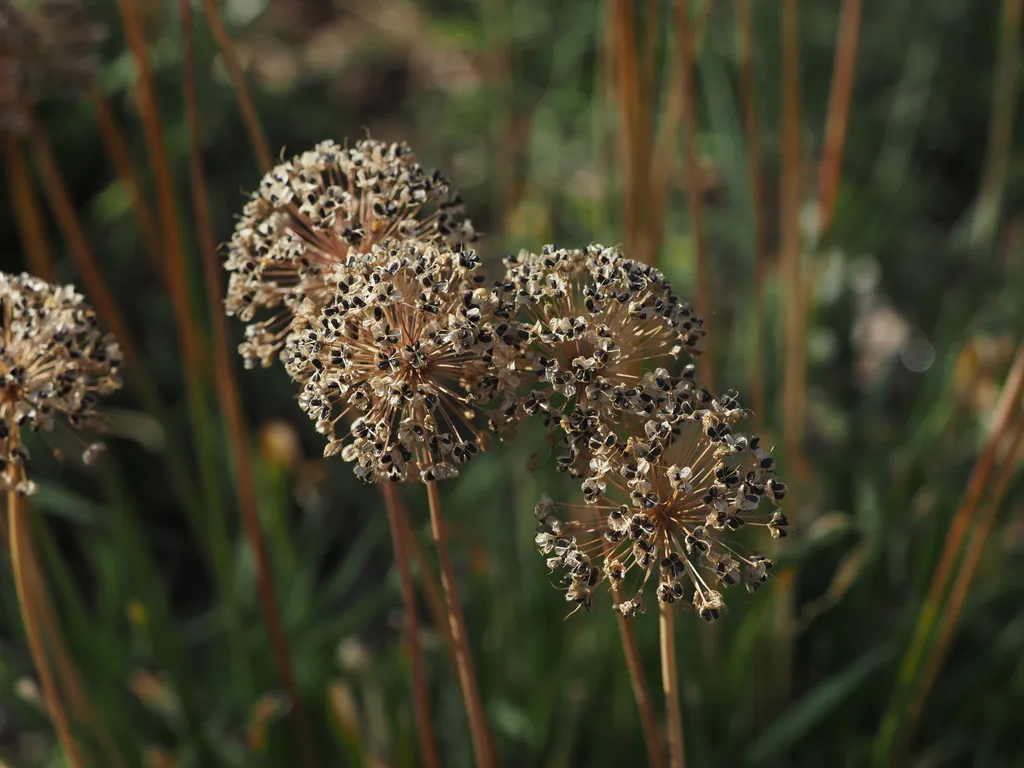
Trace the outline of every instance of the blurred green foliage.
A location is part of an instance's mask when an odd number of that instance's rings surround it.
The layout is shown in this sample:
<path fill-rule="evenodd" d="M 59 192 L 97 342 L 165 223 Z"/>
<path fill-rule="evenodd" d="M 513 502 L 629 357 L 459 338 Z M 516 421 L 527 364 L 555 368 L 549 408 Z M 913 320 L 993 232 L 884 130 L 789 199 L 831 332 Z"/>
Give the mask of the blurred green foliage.
<path fill-rule="evenodd" d="M 712 628 L 690 619 L 677 621 L 686 744 L 690 765 L 867 766 L 925 590 L 987 423 L 992 397 L 1024 327 L 1020 205 L 1024 197 L 1024 142 L 1018 125 L 1006 171 L 1005 207 L 994 246 L 979 248 L 966 236 L 985 155 L 1001 10 L 997 0 L 866 3 L 836 216 L 829 234 L 804 253 L 813 305 L 808 337 L 807 480 L 789 503 L 800 528 L 777 554 L 795 577 L 753 597 L 735 596 L 727 619 Z M 106 276 L 170 408 L 169 424 L 154 422 L 126 392 L 113 399 L 111 455 L 94 475 L 54 462 L 40 446 L 33 454 L 39 539 L 68 636 L 103 715 L 133 766 L 291 766 L 296 748 L 282 717 L 270 716 L 262 741 L 251 734 L 257 699 L 281 692 L 256 600 L 252 559 L 232 513 L 228 533 L 229 591 L 217 588 L 203 531 L 208 506 L 185 510 L 167 467 L 171 453 L 195 469 L 171 305 L 138 239 L 128 198 L 102 154 L 90 105 L 84 100 L 45 105 L 43 118 Z M 483 0 L 475 2 L 236 0 L 225 5 L 227 21 L 252 78 L 259 112 L 272 146 L 298 152 L 325 137 L 408 140 L 425 165 L 441 167 L 464 194 L 493 272 L 502 254 L 527 246 L 624 242 L 616 112 L 602 64 L 607 12 L 593 0 Z M 317 438 L 292 401 L 292 387 L 279 367 L 242 375 L 243 398 L 259 454 L 260 504 L 293 657 L 326 765 L 414 765 L 416 747 L 397 584 L 381 500 L 339 461 L 322 462 Z M 613 615 L 606 607 L 564 621 L 565 606 L 532 545 L 532 508 L 543 492 L 565 499 L 572 485 L 551 471 L 540 433 L 528 432 L 469 465 L 461 478 L 442 487 L 481 686 L 503 764 L 548 766 L 640 764 L 646 755 Z M 952 645 L 909 749 L 914 765 L 1024 765 L 1018 728 L 1024 699 L 1024 533 L 1019 472 Z M 713 5 L 698 61 L 700 130 L 716 319 L 712 361 L 721 385 L 746 390 L 753 333 L 753 200 L 746 173 L 732 2 Z M 216 45 L 202 27 L 197 39 L 203 147 L 216 235 L 223 240 L 259 176 Z M 23 685 L 30 672 L 10 579 L 4 579 L 0 656 L 0 753 L 11 766 L 58 765 L 43 709 Z M 800 11 L 805 193 L 812 200 L 826 114 L 840 3 L 804 3 Z M 755 64 L 770 253 L 777 246 L 780 61 L 778 3 L 754 2 Z M 177 3 L 145 2 L 165 130 L 183 210 L 189 210 Z M 433 711 L 445 766 L 468 766 L 472 759 L 458 684 L 442 644 L 429 625 L 425 637 Z M 133 90 L 135 77 L 113 1 L 95 9 L 109 26 L 101 81 L 128 133 L 139 169 L 149 176 Z M 694 260 L 678 158 L 670 186 L 663 267 L 684 295 L 692 292 Z M 770 277 L 764 330 L 768 436 L 779 435 L 783 286 Z M 656 620 L 646 615 L 634 623 L 652 689 L 659 679 Z M 276 419 L 298 430 L 302 455 L 292 458 L 259 441 Z M 23 268 L 7 196 L 0 206 L 5 270 Z M 659 48 L 657 110 L 663 109 L 674 48 Z M 424 493 L 405 488 L 417 531 L 428 541 Z M 226 499 L 234 500 L 227 458 L 212 469 Z M 227 452 L 219 415 L 211 411 L 218 458 Z M 135 757 L 156 746 L 173 756 L 173 764 Z M 77 281 L 70 259 L 60 257 L 59 277 Z M 668 20 L 670 3 L 643 4 Z M 526 470 L 536 450 L 542 469 Z"/>

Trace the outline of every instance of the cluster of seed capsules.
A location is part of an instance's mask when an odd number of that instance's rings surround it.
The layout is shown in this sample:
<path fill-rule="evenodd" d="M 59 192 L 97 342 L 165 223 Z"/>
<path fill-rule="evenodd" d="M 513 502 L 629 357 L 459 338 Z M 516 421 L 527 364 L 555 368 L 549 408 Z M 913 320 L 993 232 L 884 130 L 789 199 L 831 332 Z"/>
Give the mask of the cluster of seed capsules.
<path fill-rule="evenodd" d="M 406 144 L 393 144 L 367 139 L 347 149 L 329 140 L 278 165 L 266 175 L 245 206 L 226 251 L 226 267 L 230 274 L 225 310 L 246 323 L 246 340 L 240 350 L 248 367 L 269 366 L 279 354 L 297 316 L 312 316 L 332 297 L 328 278 L 335 267 L 347 264 L 352 255 L 369 253 L 388 240 L 416 240 L 454 246 L 473 242 L 476 234 L 463 214 L 463 203 L 443 176 L 423 170 Z M 256 320 L 257 312 L 267 315 Z"/>
<path fill-rule="evenodd" d="M 100 430 L 102 426 L 96 407 L 98 397 L 110 394 L 121 386 L 121 352 L 113 337 L 100 331 L 95 313 L 71 286 L 56 286 L 28 274 L 10 275 L 0 272 L 0 304 L 3 320 L 3 331 L 0 340 L 0 488 L 28 495 L 35 491 L 35 484 L 24 475 L 28 453 L 22 441 L 23 431 L 51 432 L 62 417 L 70 428 Z M 98 443 L 84 447 L 83 458 L 88 464 L 100 449 Z"/>
<path fill-rule="evenodd" d="M 673 292 L 661 272 L 624 257 L 619 250 L 593 245 L 579 250 L 542 249 L 540 254 L 523 253 L 507 262 L 507 274 L 497 288 L 500 303 L 531 329 L 523 374 L 526 391 L 519 401 L 524 415 L 541 415 L 565 450 L 557 459 L 559 468 L 581 479 L 581 503 L 555 503 L 545 498 L 537 507 L 536 544 L 560 579 L 566 600 L 589 611 L 600 583 L 607 580 L 616 610 L 628 619 L 644 609 L 648 587 L 659 602 L 691 606 L 704 620 L 713 621 L 726 612 L 721 589 L 744 582 L 753 591 L 766 581 L 773 561 L 761 556 L 742 554 L 729 536 L 746 525 L 765 527 L 774 539 L 786 536 L 789 521 L 777 506 L 787 489 L 775 475 L 774 460 L 756 436 L 744 436 L 735 429 L 747 414 L 733 394 L 718 398 L 698 383 L 695 362 L 703 333 L 701 320 Z M 687 356 L 680 372 L 673 374 L 657 364 Z"/>
<path fill-rule="evenodd" d="M 364 140 L 349 149 L 327 141 L 271 170 L 251 199 L 227 248 L 228 310 L 248 323 L 241 352 L 248 365 L 268 365 L 278 357 L 299 388 L 299 403 L 326 440 L 325 456 L 340 455 L 365 482 L 448 479 L 488 444 L 490 435 L 511 438 L 524 418 L 541 419 L 558 451 L 557 468 L 581 480 L 581 504 L 539 504 L 537 542 L 550 567 L 561 572 L 566 599 L 589 610 L 598 584 L 607 579 L 618 611 L 629 617 L 642 610 L 648 584 L 661 602 L 693 605 L 699 615 L 711 621 L 725 611 L 718 588 L 744 582 L 753 590 L 766 580 L 771 560 L 738 554 L 727 536 L 744 525 L 762 525 L 776 538 L 786 535 L 788 521 L 775 506 L 785 495 L 785 485 L 775 477 L 773 460 L 757 439 L 733 431 L 746 414 L 732 395 L 717 398 L 698 383 L 695 364 L 703 335 L 702 322 L 658 270 L 628 258 L 618 249 L 594 244 L 581 249 L 545 248 L 507 258 L 502 279 L 488 281 L 471 246 L 475 232 L 444 177 L 423 171 L 406 145 Z M 665 367 L 680 359 L 681 370 L 671 374 Z"/>

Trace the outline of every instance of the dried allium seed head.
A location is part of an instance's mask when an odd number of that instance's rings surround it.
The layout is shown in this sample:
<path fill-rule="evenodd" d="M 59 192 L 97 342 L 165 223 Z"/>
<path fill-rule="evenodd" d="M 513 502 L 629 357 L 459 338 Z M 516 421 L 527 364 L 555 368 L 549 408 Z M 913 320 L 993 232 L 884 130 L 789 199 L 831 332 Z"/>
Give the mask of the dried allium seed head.
<path fill-rule="evenodd" d="M 292 320 L 304 303 L 313 307 L 301 311 L 314 314 L 331 296 L 325 280 L 335 265 L 344 264 L 356 253 L 367 253 L 389 238 L 414 238 L 457 246 L 474 240 L 473 228 L 463 214 L 462 201 L 442 175 L 423 170 L 406 144 L 387 144 L 367 138 L 349 150 L 329 140 L 277 166 L 265 176 L 247 204 L 227 249 L 226 268 L 231 274 L 226 299 L 226 311 L 248 323 L 245 342 L 239 347 L 247 366 L 270 365 L 291 329 Z M 269 309 L 271 316 L 253 321 L 257 313 Z"/>
<path fill-rule="evenodd" d="M 787 488 L 775 475 L 773 459 L 756 438 L 733 434 L 732 427 L 744 414 L 731 395 L 695 411 L 656 415 L 671 422 L 673 432 L 668 440 L 652 439 L 648 430 L 592 460 L 589 475 L 583 484 L 584 504 L 547 506 L 534 538 L 551 569 L 561 569 L 567 599 L 589 609 L 594 587 L 604 579 L 610 583 L 618 610 L 628 617 L 643 609 L 645 591 L 651 583 L 660 603 L 691 604 L 700 617 L 711 622 L 726 612 L 721 590 L 743 582 L 751 592 L 765 582 L 773 562 L 761 556 L 743 556 L 729 537 L 745 525 L 766 527 L 774 539 L 784 537 L 789 523 L 777 506 Z M 763 502 L 771 511 L 760 511 Z"/>
<path fill-rule="evenodd" d="M 324 455 L 339 454 L 356 465 L 355 474 L 367 482 L 441 479 L 457 475 L 457 467 L 486 446 L 480 423 L 485 420 L 482 406 L 514 391 L 518 382 L 508 361 L 520 353 L 495 333 L 492 295 L 480 286 L 479 260 L 473 251 L 406 239 L 372 246 L 370 253 L 356 255 L 347 265 L 336 265 L 325 280 L 331 296 L 321 307 L 310 301 L 302 305 L 303 328 L 289 335 L 282 357 L 291 376 L 304 386 L 299 403 L 329 441 Z"/>
<path fill-rule="evenodd" d="M 106 37 L 105 27 L 89 20 L 86 4 L 80 0 L 43 0 L 18 2 L 0 0 L 0 129 L 23 131 L 27 124 L 27 118 L 21 106 L 21 99 L 37 101 L 71 91 L 82 90 L 88 85 L 98 66 L 98 46 Z"/>
<path fill-rule="evenodd" d="M 694 315 L 689 305 L 675 296 L 663 274 L 648 266 L 624 257 L 620 250 L 595 244 L 580 250 L 543 248 L 539 255 L 524 251 L 508 259 L 506 276 L 497 286 L 498 314 L 517 326 L 528 339 L 527 354 L 522 364 L 529 392 L 521 401 L 521 413 L 507 415 L 509 419 L 541 413 L 550 427 L 562 427 L 569 453 L 559 458 L 560 468 L 579 474 L 587 445 L 615 439 L 609 428 L 624 415 L 650 416 L 668 387 L 668 375 L 663 368 L 641 377 L 636 374 L 642 363 L 672 359 L 684 351 L 692 357 L 698 354 L 703 322 Z"/>
<path fill-rule="evenodd" d="M 72 428 L 96 428 L 101 425 L 95 407 L 97 397 L 109 394 L 120 387 L 121 352 L 111 335 L 101 333 L 94 312 L 71 286 L 56 286 L 24 273 L 17 276 L 0 273 L 0 301 L 2 305 L 3 331 L 0 348 L 0 483 L 5 489 L 22 484 L 23 468 L 27 453 L 21 442 L 21 429 L 52 431 L 58 416 L 64 416 Z M 95 445 L 85 448 L 84 458 L 91 462 L 99 452 Z"/>

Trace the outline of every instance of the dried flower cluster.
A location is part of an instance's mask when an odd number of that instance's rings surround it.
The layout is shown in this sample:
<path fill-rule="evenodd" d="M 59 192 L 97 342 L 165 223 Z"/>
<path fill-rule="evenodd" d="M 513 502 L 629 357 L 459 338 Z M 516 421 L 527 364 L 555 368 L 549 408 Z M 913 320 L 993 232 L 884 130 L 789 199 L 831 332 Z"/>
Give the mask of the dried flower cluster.
<path fill-rule="evenodd" d="M 330 442 L 324 455 L 338 454 L 356 464 L 356 475 L 366 480 L 443 479 L 457 475 L 457 468 L 485 446 L 481 406 L 498 397 L 512 398 L 516 382 L 501 361 L 516 357 L 519 339 L 494 321 L 492 295 L 480 285 L 479 260 L 474 251 L 405 239 L 372 246 L 369 253 L 355 255 L 349 263 L 335 266 L 325 279 L 330 298 L 323 303 L 305 302 L 300 317 L 303 330 L 290 335 L 283 357 L 290 376 L 304 384 L 299 403 Z"/>
<path fill-rule="evenodd" d="M 72 428 L 96 428 L 100 426 L 95 406 L 98 397 L 109 394 L 120 387 L 121 352 L 113 337 L 100 331 L 95 313 L 71 286 L 55 286 L 27 274 L 15 275 L 0 274 L 0 300 L 3 316 L 3 334 L 0 348 L 0 482 L 5 490 L 13 487 L 21 493 L 30 493 L 34 486 L 24 478 L 24 462 L 29 457 L 21 441 L 21 430 L 48 431 L 53 429 L 57 416 L 63 416 Z M 88 462 L 97 450 L 97 446 L 88 446 L 83 457 Z"/>
<path fill-rule="evenodd" d="M 23 98 L 34 101 L 85 88 L 98 67 L 98 48 L 106 36 L 105 27 L 90 21 L 85 3 L 80 0 L 42 0 L 18 2 L 11 0 L 0 0 L 0 129 L 22 131 L 28 123 L 20 102 Z"/>
<path fill-rule="evenodd" d="M 677 299 L 664 275 L 649 266 L 624 257 L 620 250 L 595 244 L 583 249 L 556 249 L 547 245 L 539 255 L 524 251 L 506 261 L 508 271 L 495 290 L 501 316 L 517 319 L 529 342 L 521 365 L 529 390 L 520 403 L 521 412 L 504 414 L 510 422 L 524 415 L 541 415 L 550 427 L 561 427 L 568 453 L 558 458 L 559 468 L 578 476 L 589 447 L 614 439 L 614 427 L 626 413 L 648 414 L 654 406 L 647 391 L 652 377 L 639 375 L 645 364 L 676 358 L 683 351 L 695 357 L 703 332 L 689 305 Z"/>
<path fill-rule="evenodd" d="M 535 541 L 552 569 L 562 569 L 566 599 L 588 609 L 592 606 L 594 588 L 606 578 L 616 598 L 615 608 L 628 618 L 644 610 L 644 589 L 654 580 L 657 599 L 663 603 L 691 604 L 702 619 L 713 621 L 726 612 L 720 589 L 744 582 L 752 592 L 764 582 L 773 562 L 761 556 L 743 556 L 725 537 L 747 525 L 764 526 L 776 540 L 787 535 L 788 521 L 776 505 L 785 495 L 787 486 L 775 477 L 774 462 L 756 437 L 746 437 L 732 430 L 745 413 L 732 395 L 717 400 L 685 379 L 666 379 L 666 387 L 655 411 L 634 436 L 595 453 L 583 489 L 583 505 L 559 505 L 544 499 L 536 509 L 539 524 Z M 763 501 L 773 510 L 758 513 Z"/>
<path fill-rule="evenodd" d="M 608 579 L 618 611 L 628 618 L 643 609 L 645 587 L 652 582 L 661 603 L 690 604 L 707 621 L 725 612 L 719 589 L 744 581 L 753 590 L 767 579 L 770 559 L 742 555 L 728 536 L 745 525 L 763 526 L 777 539 L 787 534 L 787 519 L 776 506 L 786 488 L 775 476 L 773 460 L 757 439 L 732 432 L 745 413 L 733 395 L 717 398 L 698 384 L 696 364 L 703 324 L 658 271 L 597 243 L 582 249 L 545 248 L 508 257 L 503 278 L 487 286 L 476 254 L 466 246 L 474 234 L 443 177 L 424 174 L 405 147 L 366 140 L 347 151 L 328 141 L 274 169 L 248 204 L 228 250 L 228 312 L 250 323 L 241 350 L 248 364 L 269 364 L 277 355 L 301 390 L 298 402 L 327 440 L 325 456 L 340 454 L 366 482 L 446 479 L 486 445 L 490 432 L 509 438 L 522 418 L 539 417 L 562 448 L 558 468 L 581 479 L 582 504 L 538 504 L 537 543 L 552 569 L 562 570 L 566 599 L 589 610 L 597 584 Z M 276 311 L 272 318 L 252 322 L 261 309 Z"/>
<path fill-rule="evenodd" d="M 227 249 L 226 268 L 231 272 L 226 301 L 227 312 L 246 322 L 246 341 L 239 347 L 247 367 L 269 366 L 280 351 L 297 315 L 312 315 L 331 299 L 332 286 L 326 282 L 334 267 L 346 264 L 355 254 L 368 253 L 387 240 L 412 238 L 456 247 L 474 240 L 472 225 L 463 217 L 461 200 L 441 174 L 424 171 L 406 144 L 387 144 L 367 138 L 348 149 L 328 140 L 274 168 L 266 175 L 246 205 Z M 260 311 L 268 316 L 255 320 Z"/>

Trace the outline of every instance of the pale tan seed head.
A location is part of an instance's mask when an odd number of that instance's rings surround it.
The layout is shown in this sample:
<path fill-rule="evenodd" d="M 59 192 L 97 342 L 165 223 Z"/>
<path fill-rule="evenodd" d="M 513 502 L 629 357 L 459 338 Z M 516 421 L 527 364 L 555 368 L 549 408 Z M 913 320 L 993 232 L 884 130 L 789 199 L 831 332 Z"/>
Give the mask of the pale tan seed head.
<path fill-rule="evenodd" d="M 247 367 L 268 366 L 279 353 L 297 314 L 317 311 L 332 295 L 326 279 L 336 265 L 344 265 L 355 255 L 368 253 L 389 238 L 414 238 L 453 246 L 474 241 L 473 227 L 464 216 L 462 202 L 443 176 L 423 170 L 408 146 L 365 139 L 348 148 L 327 140 L 277 166 L 265 176 L 247 204 L 226 249 L 226 267 L 230 274 L 225 305 L 227 313 L 247 322 L 245 342 L 239 347 Z"/>
<path fill-rule="evenodd" d="M 551 569 L 561 571 L 567 600 L 589 610 L 597 584 L 606 580 L 613 591 L 615 609 L 628 618 L 642 611 L 652 592 L 658 602 L 691 606 L 703 620 L 714 621 L 726 612 L 722 590 L 743 582 L 751 592 L 765 582 L 773 562 L 762 556 L 745 554 L 736 534 L 743 527 L 763 527 L 774 539 L 785 537 L 789 523 L 777 505 L 786 494 L 786 485 L 776 477 L 773 459 L 757 438 L 734 433 L 734 427 L 745 415 L 733 396 L 709 399 L 704 392 L 687 387 L 676 391 L 647 421 L 629 420 L 635 431 L 629 438 L 592 452 L 581 503 L 560 504 L 545 500 L 537 509 L 538 526 L 535 541 Z"/>
<path fill-rule="evenodd" d="M 283 357 L 289 374 L 303 387 L 299 403 L 328 441 L 325 455 L 339 454 L 354 465 L 356 475 L 367 482 L 445 479 L 457 475 L 459 466 L 487 446 L 487 403 L 513 398 L 518 384 L 511 360 L 521 353 L 502 338 L 494 315 L 492 294 L 484 286 L 477 255 L 471 250 L 415 240 L 399 240 L 373 245 L 368 253 L 355 255 L 347 265 L 336 265 L 326 279 L 331 297 L 321 305 L 304 302 L 300 315 L 303 324 L 288 336 Z"/>
<path fill-rule="evenodd" d="M 72 286 L 53 285 L 27 274 L 13 275 L 0 272 L 0 303 L 3 327 L 0 345 L 0 481 L 4 488 L 22 485 L 17 490 L 30 491 L 32 485 L 25 485 L 23 470 L 28 454 L 21 440 L 24 430 L 50 432 L 61 419 L 74 429 L 98 429 L 102 427 L 96 407 L 98 397 L 112 393 L 121 386 L 121 352 L 113 337 L 100 331 L 95 313 Z M 85 447 L 83 458 L 89 464 L 97 457 L 98 446 Z"/>

